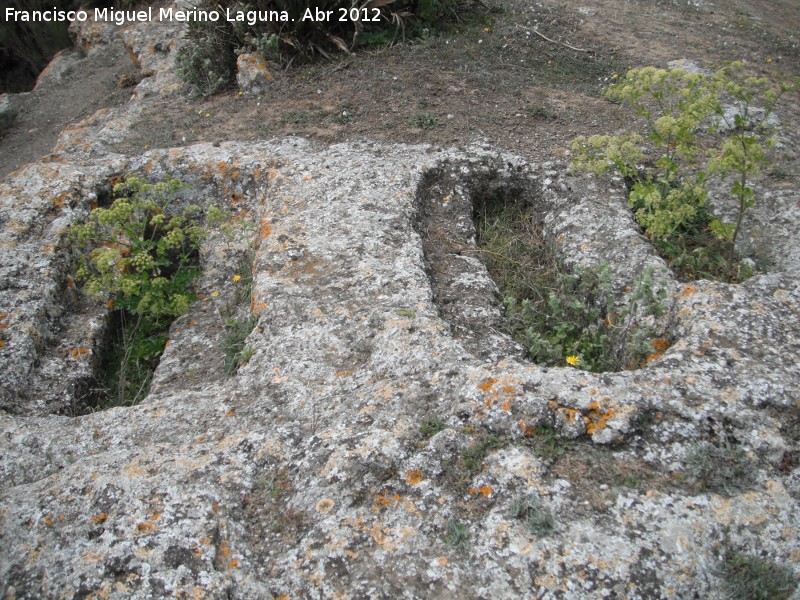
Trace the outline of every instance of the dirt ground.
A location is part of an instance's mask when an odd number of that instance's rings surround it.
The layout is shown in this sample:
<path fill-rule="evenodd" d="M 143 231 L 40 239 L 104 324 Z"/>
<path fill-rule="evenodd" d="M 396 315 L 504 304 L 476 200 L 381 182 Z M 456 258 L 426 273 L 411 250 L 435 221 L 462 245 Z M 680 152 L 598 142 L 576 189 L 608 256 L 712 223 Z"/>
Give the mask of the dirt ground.
<path fill-rule="evenodd" d="M 208 99 L 172 98 L 152 102 L 131 134 L 113 150 L 125 153 L 138 153 L 144 148 L 181 146 L 198 141 L 249 140 L 297 134 L 326 144 L 354 139 L 459 146 L 480 140 L 535 161 L 562 156 L 575 135 L 617 131 L 631 124 L 629 113 L 598 96 L 603 86 L 630 67 L 686 59 L 711 68 L 732 60 L 745 60 L 755 74 L 777 71 L 800 76 L 800 4 L 794 0 L 563 0 L 559 2 L 508 1 L 487 3 L 492 10 L 478 9 L 477 16 L 448 32 L 319 64 L 274 73 L 274 83 L 266 94 L 255 98 L 232 91 Z M 101 107 L 124 101 L 127 91 L 113 84 L 132 69 L 126 56 L 105 56 L 103 65 L 82 70 L 66 89 L 33 93 L 11 132 L 0 143 L 0 176 L 45 153 L 64 125 Z M 789 98 L 778 108 L 784 123 L 800 123 L 798 98 Z M 783 148 L 781 172 L 797 176 L 796 148 Z"/>
<path fill-rule="evenodd" d="M 266 95 L 256 98 L 230 93 L 205 100 L 155 103 L 119 151 L 135 152 L 144 146 L 168 147 L 196 141 L 248 140 L 291 134 L 308 137 L 326 143 L 357 139 L 459 146 L 479 139 L 537 161 L 562 155 L 575 135 L 615 131 L 627 125 L 630 115 L 597 95 L 616 73 L 647 64 L 663 66 L 670 60 L 688 59 L 710 68 L 731 60 L 746 60 L 756 74 L 777 70 L 800 75 L 800 4 L 794 1 L 680 0 L 611 0 L 534 3 L 514 0 L 500 4 L 501 10 L 479 13 L 478 22 L 466 23 L 453 32 L 340 59 L 334 62 L 277 73 L 275 83 Z M 532 32 L 534 28 L 555 42 L 549 42 Z M 798 115 L 796 98 L 793 107 L 783 106 Z M 563 43 L 585 51 L 574 51 Z"/>

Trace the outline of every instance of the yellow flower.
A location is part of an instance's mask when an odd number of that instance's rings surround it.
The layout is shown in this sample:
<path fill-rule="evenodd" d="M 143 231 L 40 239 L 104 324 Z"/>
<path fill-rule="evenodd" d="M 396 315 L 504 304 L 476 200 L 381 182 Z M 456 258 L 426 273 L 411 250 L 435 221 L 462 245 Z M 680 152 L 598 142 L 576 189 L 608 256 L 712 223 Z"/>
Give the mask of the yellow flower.
<path fill-rule="evenodd" d="M 574 366 L 578 365 L 580 361 L 580 357 L 578 356 L 572 355 L 567 357 L 566 358 L 566 362 L 571 365 Z"/>
<path fill-rule="evenodd" d="M 612 78 L 616 79 L 617 78 L 620 76 L 616 73 L 615 72 L 612 76 Z"/>
<path fill-rule="evenodd" d="M 232 279 L 234 283 L 237 283 L 241 278 L 241 276 L 239 274 L 235 274 Z"/>
<path fill-rule="evenodd" d="M 213 291 L 211 295 L 214 297 L 219 297 L 220 293 L 219 291 Z"/>

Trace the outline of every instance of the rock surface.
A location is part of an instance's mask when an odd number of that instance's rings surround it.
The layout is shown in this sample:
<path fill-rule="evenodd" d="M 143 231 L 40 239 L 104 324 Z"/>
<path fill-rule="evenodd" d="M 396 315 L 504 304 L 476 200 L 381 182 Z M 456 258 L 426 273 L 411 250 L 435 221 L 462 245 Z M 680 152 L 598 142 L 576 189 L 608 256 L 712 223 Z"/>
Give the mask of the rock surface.
<path fill-rule="evenodd" d="M 317 597 L 487 598 L 724 597 L 721 564 L 727 551 L 746 553 L 800 569 L 798 431 L 800 261 L 797 193 L 774 194 L 749 227 L 764 232 L 780 260 L 772 272 L 735 286 L 711 282 L 678 284 L 635 227 L 618 183 L 568 175 L 565 163 L 534 165 L 477 145 L 465 151 L 361 142 L 321 147 L 300 139 L 191 145 L 127 156 L 108 152 L 109 144 L 124 137 L 150 95 L 177 93 L 171 62 L 175 47 L 162 45 L 163 30 L 145 23 L 123 33 L 131 54 L 153 71 L 124 107 L 103 110 L 64 131 L 51 155 L 11 174 L 0 187 L 0 394 L 2 447 L 0 501 L 0 576 L 6 598 Z M 102 336 L 105 309 L 80 299 L 69 276 L 67 228 L 107 194 L 111 176 L 178 177 L 189 184 L 188 198 L 226 205 L 253 224 L 228 239 L 213 234 L 203 251 L 202 299 L 175 324 L 148 397 L 142 404 L 76 416 Z M 560 256 L 569 264 L 609 262 L 620 301 L 638 274 L 649 266 L 672 303 L 664 323 L 674 341 L 665 354 L 640 370 L 596 375 L 572 368 L 544 368 L 527 362 L 499 328 L 500 308 L 495 287 L 482 264 L 458 248 L 474 247 L 473 204 L 486 191 L 502 191 L 534 206 Z M 247 341 L 254 354 L 231 378 L 222 372 L 222 307 L 236 296 L 235 274 L 251 259 L 254 278 L 249 308 L 258 323 Z M 736 460 L 743 470 L 719 486 L 691 481 L 691 467 L 698 453 L 709 448 L 740 451 L 723 457 L 720 470 Z M 533 498 L 554 518 L 552 532 L 530 526 L 533 509 L 519 510 L 519 498 Z M 421 426 L 438 422 L 434 435 Z"/>

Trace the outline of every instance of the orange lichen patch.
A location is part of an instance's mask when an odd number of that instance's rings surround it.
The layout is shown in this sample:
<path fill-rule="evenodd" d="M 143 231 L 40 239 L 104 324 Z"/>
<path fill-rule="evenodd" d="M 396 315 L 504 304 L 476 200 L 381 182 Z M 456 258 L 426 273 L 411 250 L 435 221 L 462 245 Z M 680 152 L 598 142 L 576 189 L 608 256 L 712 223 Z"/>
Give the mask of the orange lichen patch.
<path fill-rule="evenodd" d="M 262 240 L 269 236 L 272 232 L 272 227 L 270 223 L 267 218 L 263 218 L 261 222 L 260 227 L 260 231 L 259 236 L 261 241 Z"/>
<path fill-rule="evenodd" d="M 340 370 L 336 372 L 336 377 L 342 378 L 343 377 L 349 377 L 353 375 L 353 370 L 351 369 L 348 369 L 344 370 Z"/>
<path fill-rule="evenodd" d="M 99 513 L 97 514 L 92 516 L 91 519 L 95 524 L 100 524 L 104 523 L 107 519 L 108 517 L 108 513 Z"/>
<path fill-rule="evenodd" d="M 124 183 L 124 178 L 114 175 L 116 176 L 113 176 L 109 177 L 108 181 L 112 188 L 112 189 L 116 186 L 120 184 Z"/>
<path fill-rule="evenodd" d="M 527 425 L 524 419 L 520 421 L 520 426 L 524 437 L 529 437 L 535 435 L 536 431 L 536 427 Z"/>
<path fill-rule="evenodd" d="M 0 339 L 0 349 L 4 348 L 6 344 L 4 340 Z"/>
<path fill-rule="evenodd" d="M 226 541 L 221 544 L 219 550 L 223 557 L 229 557 L 231 552 L 230 549 L 229 543 Z"/>
<path fill-rule="evenodd" d="M 47 244 L 42 249 L 44 254 L 50 254 L 50 255 L 54 254 L 56 248 L 56 244 Z"/>
<path fill-rule="evenodd" d="M 282 593 L 278 596 L 277 596 L 275 600 L 290 600 L 290 596 L 289 595 L 285 593 Z"/>
<path fill-rule="evenodd" d="M 663 356 L 666 351 L 671 345 L 668 339 L 661 338 L 657 338 L 652 341 L 654 352 L 649 355 L 646 359 L 645 363 L 649 363 Z"/>
<path fill-rule="evenodd" d="M 238 559 L 233 559 L 235 560 L 231 560 L 228 564 L 228 568 L 232 569 L 237 568 L 239 568 L 239 563 Z"/>
<path fill-rule="evenodd" d="M 73 360 L 78 361 L 83 357 L 90 353 L 90 349 L 79 347 L 71 347 L 67 349 L 67 353 L 68 357 L 72 358 Z"/>
<path fill-rule="evenodd" d="M 228 410 L 225 415 L 227 417 L 231 417 L 235 415 L 234 410 L 230 409 L 232 410 Z"/>
<path fill-rule="evenodd" d="M 506 412 L 511 412 L 510 409 L 511 399 L 504 401 L 501 406 L 502 410 Z"/>
<path fill-rule="evenodd" d="M 478 493 L 479 493 L 485 497 L 488 498 L 494 491 L 492 487 L 488 485 L 483 485 L 478 488 Z"/>
<path fill-rule="evenodd" d="M 198 559 L 202 557 L 203 553 L 202 549 L 198 546 L 193 546 L 193 547 L 189 549 L 192 551 L 194 557 Z"/>
<path fill-rule="evenodd" d="M 408 470 L 407 475 L 404 480 L 411 485 L 416 485 L 425 479 L 422 475 L 421 470 Z"/>
<path fill-rule="evenodd" d="M 488 392 L 491 388 L 497 381 L 497 378 L 490 377 L 478 384 L 478 388 L 484 392 Z"/>
<path fill-rule="evenodd" d="M 50 514 L 45 516 L 43 521 L 45 526 L 50 527 L 53 523 L 53 519 L 54 515 Z"/>
<path fill-rule="evenodd" d="M 270 168 L 269 170 L 268 168 L 268 178 L 269 180 L 273 180 L 277 179 L 279 175 L 279 171 L 278 170 L 274 168 Z"/>
<path fill-rule="evenodd" d="M 393 496 L 389 496 L 388 490 L 384 490 L 381 494 L 376 497 L 375 502 L 373 506 L 373 511 L 377 512 L 381 509 L 387 507 L 393 503 L 399 502 L 401 499 L 400 495 L 396 492 Z"/>
<path fill-rule="evenodd" d="M 436 559 L 436 563 L 440 566 L 446 566 L 450 563 L 447 557 L 441 556 Z"/>
<path fill-rule="evenodd" d="M 153 523 L 147 522 L 139 522 L 136 527 L 137 533 L 143 535 L 151 533 L 155 527 Z"/>
<path fill-rule="evenodd" d="M 2 312 L 0 312 L 0 329 L 6 329 L 9 327 L 8 320 L 8 313 Z"/>
<path fill-rule="evenodd" d="M 698 291 L 697 287 L 692 285 L 688 285 L 679 293 L 680 297 L 686 297 L 690 296 L 694 294 Z"/>
<path fill-rule="evenodd" d="M 590 435 L 606 427 L 607 421 L 613 417 L 616 412 L 611 408 L 603 409 L 598 401 L 593 401 L 587 408 L 588 414 L 583 417 L 586 424 L 586 433 Z"/>

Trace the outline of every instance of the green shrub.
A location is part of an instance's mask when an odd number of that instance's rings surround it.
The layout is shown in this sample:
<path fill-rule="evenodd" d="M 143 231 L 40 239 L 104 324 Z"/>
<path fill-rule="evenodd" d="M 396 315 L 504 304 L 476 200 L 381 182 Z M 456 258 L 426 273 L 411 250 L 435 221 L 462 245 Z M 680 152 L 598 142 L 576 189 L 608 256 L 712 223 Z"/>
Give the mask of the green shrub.
<path fill-rule="evenodd" d="M 796 582 L 792 569 L 759 557 L 738 552 L 728 552 L 723 566 L 725 586 L 730 595 L 727 597 L 739 600 L 785 600 L 791 597 L 795 590 Z"/>
<path fill-rule="evenodd" d="M 636 220 L 680 278 L 710 277 L 736 282 L 750 275 L 735 262 L 735 246 L 745 213 L 756 201 L 750 184 L 767 162 L 766 151 L 773 143 L 770 117 L 781 94 L 797 87 L 797 82 L 743 76 L 743 63 L 733 63 L 712 75 L 651 67 L 633 69 L 604 92 L 607 98 L 630 106 L 646 121 L 647 138 L 634 133 L 582 136 L 573 140 L 573 167 L 598 173 L 614 171 L 626 178 L 630 188 L 629 203 Z M 706 203 L 708 179 L 714 176 L 732 180 L 729 191 L 738 204 L 734 222 L 724 222 L 711 213 Z"/>
<path fill-rule="evenodd" d="M 107 208 L 94 208 L 85 222 L 72 226 L 71 238 L 78 255 L 75 279 L 88 295 L 105 301 L 112 310 L 111 322 L 114 338 L 101 366 L 101 384 L 106 388 L 108 404 L 134 404 L 146 395 L 150 378 L 165 345 L 170 324 L 177 317 L 185 313 L 196 297 L 191 288 L 192 281 L 199 274 L 198 253 L 206 232 L 202 225 L 202 210 L 196 205 L 178 206 L 174 199 L 184 184 L 174 178 L 153 185 L 131 177 L 114 187 L 114 202 Z"/>
<path fill-rule="evenodd" d="M 191 42 L 182 48 L 178 53 L 176 59 L 177 72 L 186 84 L 190 93 L 194 95 L 207 96 L 212 95 L 229 87 L 234 82 L 236 62 L 231 44 L 223 36 L 207 35 L 198 23 L 191 22 L 189 26 L 189 35 Z"/>
<path fill-rule="evenodd" d="M 447 544 L 455 549 L 463 549 L 467 547 L 470 539 L 470 535 L 468 526 L 455 519 L 448 520 L 448 523 L 446 529 L 445 541 Z"/>

